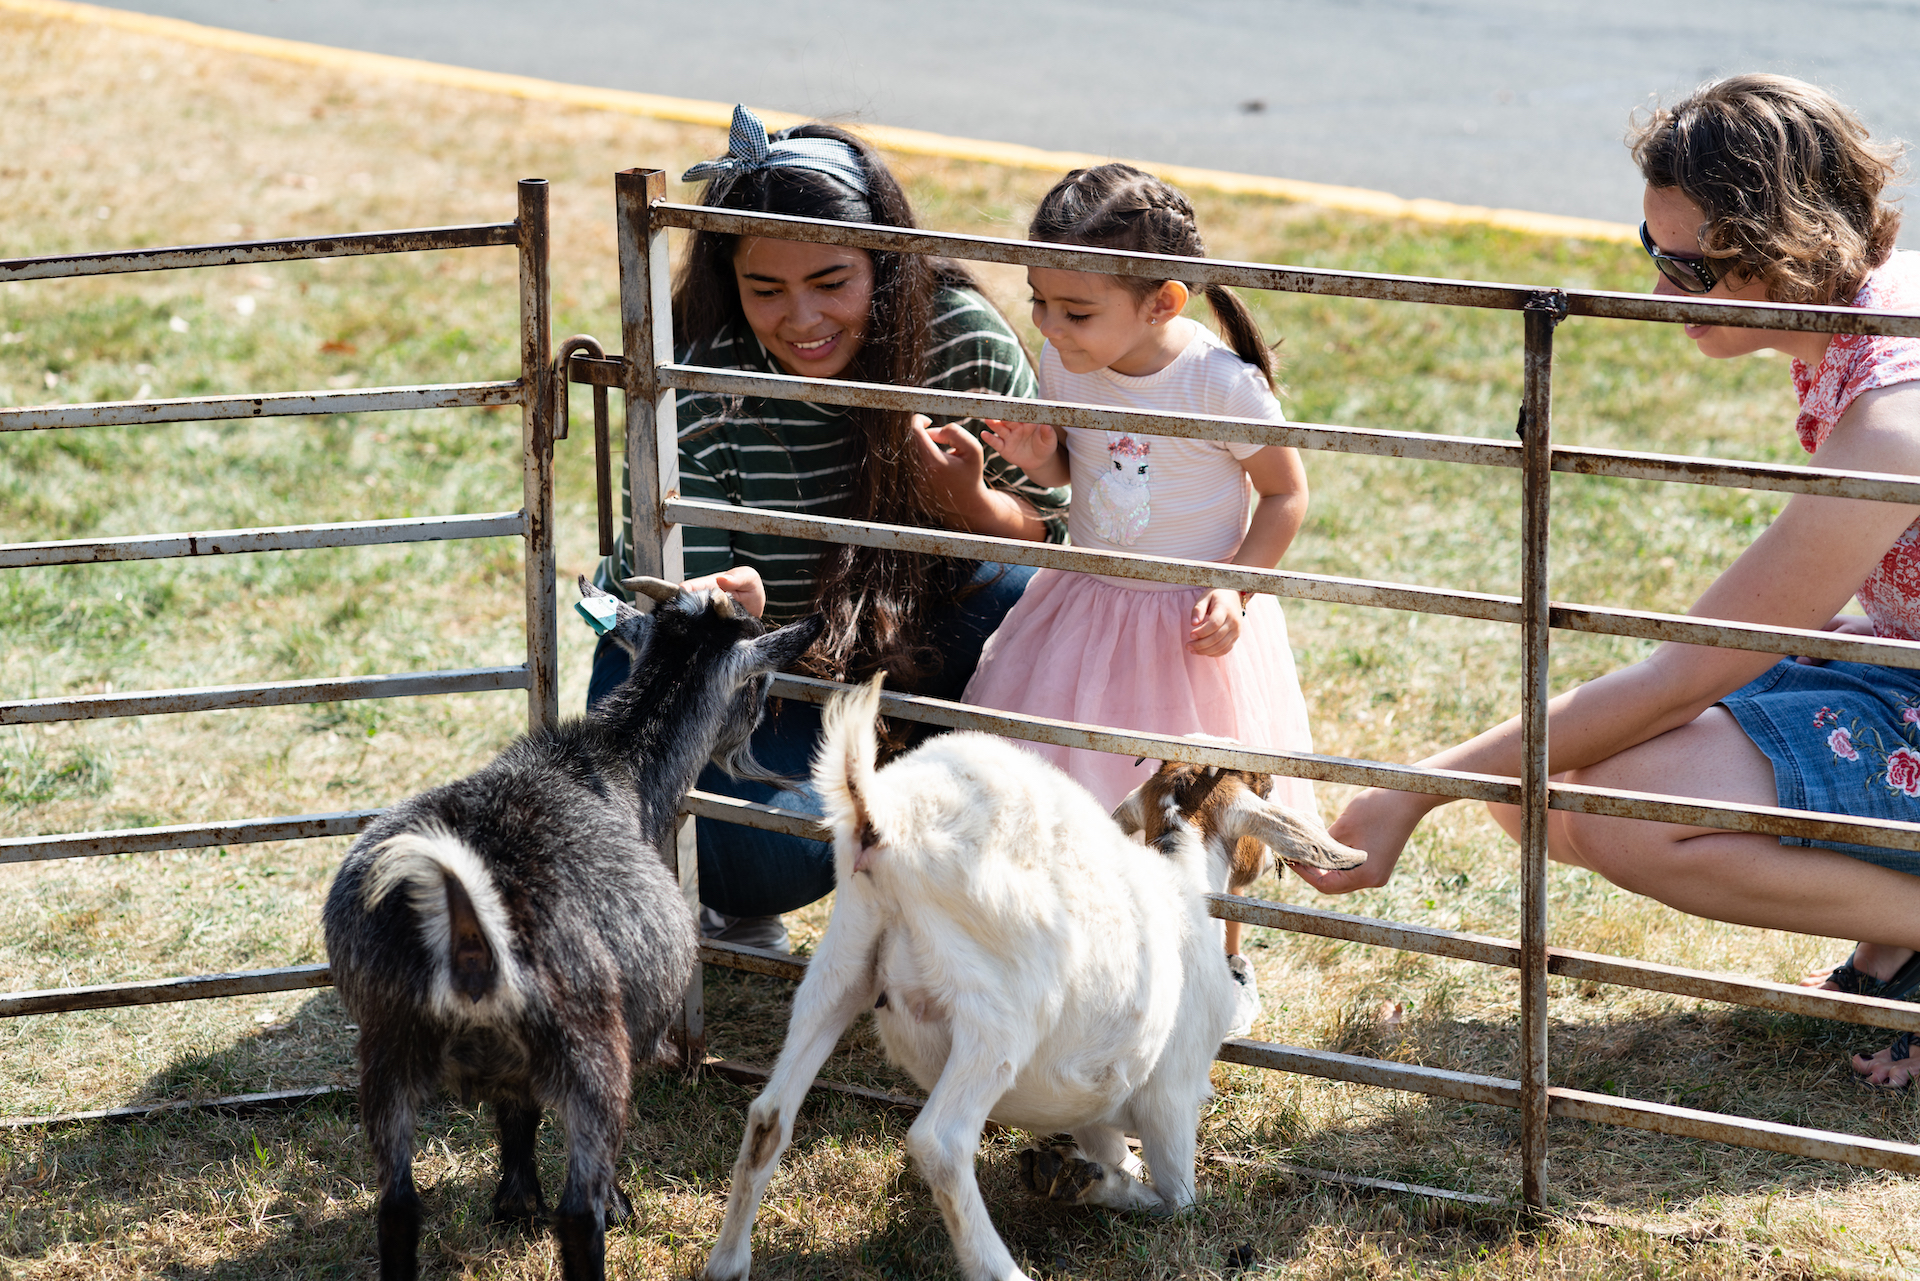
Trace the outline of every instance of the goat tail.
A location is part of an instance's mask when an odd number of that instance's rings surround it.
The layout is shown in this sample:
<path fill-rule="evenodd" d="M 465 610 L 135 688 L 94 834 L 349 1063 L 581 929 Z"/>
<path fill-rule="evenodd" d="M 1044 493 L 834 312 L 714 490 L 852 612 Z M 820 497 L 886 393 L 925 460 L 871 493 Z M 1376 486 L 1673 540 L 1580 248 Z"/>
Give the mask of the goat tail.
<path fill-rule="evenodd" d="M 866 686 L 855 688 L 835 697 L 825 708 L 819 751 L 814 764 L 814 783 L 823 800 L 826 818 L 836 832 L 836 844 L 851 843 L 854 873 L 866 871 L 881 840 L 873 824 L 869 798 L 874 794 L 875 762 L 878 750 L 877 719 L 885 672 L 879 672 Z"/>
<path fill-rule="evenodd" d="M 526 984 L 512 947 L 513 933 L 508 914 L 490 870 L 463 840 L 438 825 L 398 833 L 376 845 L 362 881 L 362 905 L 370 913 L 394 890 L 403 891 L 430 959 L 427 1000 L 435 1012 L 455 1023 L 488 1022 L 516 1016 L 526 1001 Z"/>

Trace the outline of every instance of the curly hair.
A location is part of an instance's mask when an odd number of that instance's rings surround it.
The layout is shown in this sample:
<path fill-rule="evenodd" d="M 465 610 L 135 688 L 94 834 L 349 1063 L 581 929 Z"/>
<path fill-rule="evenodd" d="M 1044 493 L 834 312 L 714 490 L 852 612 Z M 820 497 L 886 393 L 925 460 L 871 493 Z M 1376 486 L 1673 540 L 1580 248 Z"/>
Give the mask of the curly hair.
<path fill-rule="evenodd" d="M 1178 189 L 1134 167 L 1118 162 L 1071 171 L 1044 196 L 1030 221 L 1029 240 L 1146 253 L 1201 258 L 1207 256 L 1189 199 Z M 1271 385 L 1275 368 L 1273 355 L 1246 304 L 1226 286 L 1211 284 L 1201 288 L 1231 349 L 1245 362 L 1256 367 Z M 1139 301 L 1156 292 L 1166 282 L 1135 276 L 1119 276 L 1114 278 Z"/>
<path fill-rule="evenodd" d="M 1653 188 L 1677 189 L 1703 211 L 1707 220 L 1698 233 L 1701 251 L 1718 267 L 1761 282 L 1772 302 L 1850 305 L 1870 272 L 1891 256 L 1901 215 L 1880 197 L 1899 171 L 1903 144 L 1874 142 L 1857 116 L 1822 89 L 1791 77 L 1747 73 L 1707 83 L 1679 102 L 1636 120 L 1626 139 L 1645 180 Z"/>

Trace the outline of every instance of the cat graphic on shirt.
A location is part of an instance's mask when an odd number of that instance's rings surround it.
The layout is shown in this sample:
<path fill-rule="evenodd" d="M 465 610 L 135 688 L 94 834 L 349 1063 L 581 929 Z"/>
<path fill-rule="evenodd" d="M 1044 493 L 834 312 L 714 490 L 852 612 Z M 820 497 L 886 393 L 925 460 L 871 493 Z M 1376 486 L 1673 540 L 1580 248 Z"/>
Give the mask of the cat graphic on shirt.
<path fill-rule="evenodd" d="M 1145 530 L 1151 515 L 1149 462 L 1150 442 L 1121 433 L 1107 432 L 1107 449 L 1111 464 L 1091 487 L 1088 502 L 1095 529 L 1102 538 L 1122 546 L 1134 546 Z"/>

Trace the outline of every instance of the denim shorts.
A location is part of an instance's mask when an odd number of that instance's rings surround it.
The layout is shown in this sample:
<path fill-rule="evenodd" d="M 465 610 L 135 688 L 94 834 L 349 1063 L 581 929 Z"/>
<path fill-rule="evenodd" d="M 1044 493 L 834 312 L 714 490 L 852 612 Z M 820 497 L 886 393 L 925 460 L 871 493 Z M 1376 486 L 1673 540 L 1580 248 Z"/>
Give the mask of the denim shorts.
<path fill-rule="evenodd" d="M 1721 701 L 1773 765 L 1779 806 L 1853 817 L 1920 822 L 1920 670 L 1843 662 L 1814 666 L 1785 660 Z M 1782 845 L 1831 849 L 1895 870 L 1920 876 L 1920 852 L 1784 835 Z"/>

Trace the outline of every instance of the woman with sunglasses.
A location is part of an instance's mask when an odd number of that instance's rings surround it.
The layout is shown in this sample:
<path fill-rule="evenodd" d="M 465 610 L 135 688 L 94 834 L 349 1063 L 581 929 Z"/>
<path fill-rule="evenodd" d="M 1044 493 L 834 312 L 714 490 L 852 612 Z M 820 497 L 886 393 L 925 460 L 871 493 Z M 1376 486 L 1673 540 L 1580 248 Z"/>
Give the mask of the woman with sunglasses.
<path fill-rule="evenodd" d="M 1639 126 L 1629 141 L 1646 182 L 1641 238 L 1658 271 L 1654 292 L 1702 298 L 1920 311 L 1920 254 L 1892 252 L 1900 217 L 1880 197 L 1895 171 L 1898 148 L 1873 143 L 1856 117 L 1820 89 L 1782 76 L 1743 75 L 1708 85 Z M 1550 769 L 1568 783 L 1920 822 L 1920 670 L 1848 663 L 1813 664 L 1735 649 L 1663 644 L 1646 659 L 1563 694 L 1550 703 Z M 1847 961 L 1810 981 L 1842 991 L 1903 998 L 1920 989 L 1920 854 L 1885 848 L 1554 811 L 1549 816 L 1549 855 L 1691 914 L 1736 923 L 1861 941 Z M 1696 616 L 1920 641 L 1920 507 L 1799 494 L 1692 607 Z M 1706 357 L 1727 358 L 1771 347 L 1791 356 L 1799 438 L 1816 467 L 1920 475 L 1920 341 L 1690 324 L 1685 331 Z M 1300 872 L 1325 893 L 1384 885 L 1414 827 L 1446 798 L 1370 788 L 1356 796 L 1331 829 L 1337 838 L 1371 853 L 1360 869 Z M 1515 777 L 1522 763 L 1519 722 L 1511 721 L 1422 761 L 1422 765 Z M 1889 1049 L 1853 1059 L 1855 1071 L 1879 1086 L 1904 1087 L 1920 1063 L 1906 1034 Z M 1517 840 L 1519 811 L 1494 805 L 1493 816 Z M 1840 612 L 1857 595 L 1865 615 Z"/>

